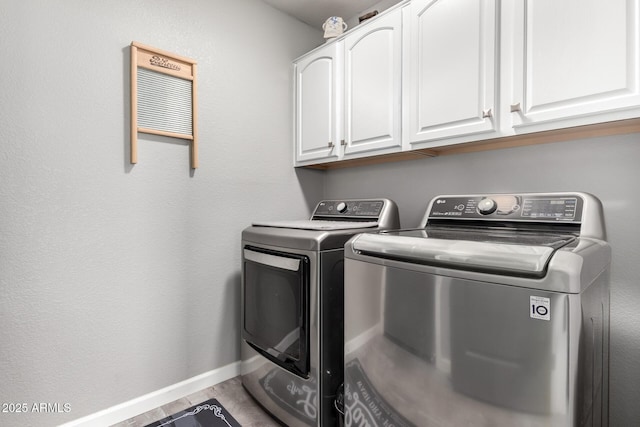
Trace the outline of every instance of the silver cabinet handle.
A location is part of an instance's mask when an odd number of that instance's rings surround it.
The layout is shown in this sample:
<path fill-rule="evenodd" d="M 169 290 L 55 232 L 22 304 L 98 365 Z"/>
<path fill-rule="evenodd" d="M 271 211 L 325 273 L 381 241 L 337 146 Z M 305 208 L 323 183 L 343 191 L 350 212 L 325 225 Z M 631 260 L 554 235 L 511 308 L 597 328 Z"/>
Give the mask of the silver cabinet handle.
<path fill-rule="evenodd" d="M 333 148 L 335 144 L 332 142 L 328 142 L 328 146 L 329 148 Z"/>
<path fill-rule="evenodd" d="M 487 109 L 489 110 L 483 110 L 482 117 L 483 118 L 491 118 L 493 114 L 492 113 L 492 109 Z"/>
<path fill-rule="evenodd" d="M 521 104 L 519 103 L 515 103 L 517 104 L 512 104 L 510 107 L 510 111 L 513 112 L 520 112 L 521 110 Z"/>
<path fill-rule="evenodd" d="M 346 146 L 347 145 L 345 140 L 343 140 L 345 139 L 341 140 L 341 144 L 342 146 Z"/>

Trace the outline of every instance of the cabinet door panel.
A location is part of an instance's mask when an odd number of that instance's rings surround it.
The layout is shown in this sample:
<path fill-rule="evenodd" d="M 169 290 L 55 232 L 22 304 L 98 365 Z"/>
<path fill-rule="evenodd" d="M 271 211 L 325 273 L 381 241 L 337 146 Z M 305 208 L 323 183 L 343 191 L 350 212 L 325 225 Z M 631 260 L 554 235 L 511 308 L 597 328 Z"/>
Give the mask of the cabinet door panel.
<path fill-rule="evenodd" d="M 495 110 L 496 68 L 496 11 L 494 1 L 440 0 L 417 0 L 412 2 L 411 55 L 409 62 L 409 76 L 406 111 L 409 115 L 410 134 L 409 139 L 411 143 L 491 131 L 495 130 L 495 122 L 491 116 Z"/>
<path fill-rule="evenodd" d="M 345 129 L 346 141 L 345 154 L 401 146 L 400 130 L 401 124 L 400 116 L 401 100 L 401 55 L 402 51 L 401 10 L 399 9 L 381 18 L 369 27 L 354 33 L 345 39 Z"/>
<path fill-rule="evenodd" d="M 296 161 L 302 161 L 326 158 L 337 154 L 338 147 L 337 120 L 336 106 L 338 93 L 336 87 L 337 68 L 338 64 L 337 45 L 334 44 L 318 52 L 311 57 L 302 60 L 296 64 L 296 138 L 297 142 Z"/>
<path fill-rule="evenodd" d="M 640 105 L 639 78 L 638 0 L 564 0 L 560 2 L 552 0 L 521 0 L 522 11 L 517 14 L 515 50 L 523 52 L 515 55 L 513 104 L 521 103 L 521 110 L 513 114 L 513 124 L 517 125 L 572 118 L 632 107 Z"/>

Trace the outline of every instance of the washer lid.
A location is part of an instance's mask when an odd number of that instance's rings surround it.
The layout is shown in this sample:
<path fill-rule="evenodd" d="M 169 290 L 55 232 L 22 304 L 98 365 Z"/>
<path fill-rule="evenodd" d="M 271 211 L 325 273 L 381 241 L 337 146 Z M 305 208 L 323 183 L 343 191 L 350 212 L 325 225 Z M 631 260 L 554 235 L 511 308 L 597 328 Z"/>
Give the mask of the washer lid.
<path fill-rule="evenodd" d="M 387 232 L 375 234 L 365 234 L 358 236 L 352 241 L 354 250 L 372 256 L 414 263 L 437 265 L 452 268 L 476 271 L 485 271 L 499 274 L 541 277 L 545 275 L 547 265 L 556 250 L 577 239 L 572 235 L 546 234 L 508 231 L 509 232 L 494 231 L 444 230 L 415 229 Z"/>

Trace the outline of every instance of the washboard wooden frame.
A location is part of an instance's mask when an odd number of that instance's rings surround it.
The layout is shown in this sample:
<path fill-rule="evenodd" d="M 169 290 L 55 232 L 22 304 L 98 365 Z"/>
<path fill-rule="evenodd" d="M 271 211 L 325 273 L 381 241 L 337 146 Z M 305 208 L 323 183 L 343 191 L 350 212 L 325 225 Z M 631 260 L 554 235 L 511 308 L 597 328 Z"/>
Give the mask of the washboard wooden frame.
<path fill-rule="evenodd" d="M 196 61 L 145 45 L 134 41 L 131 46 L 131 163 L 138 163 L 138 132 L 190 140 L 190 168 L 198 168 L 197 107 Z"/>

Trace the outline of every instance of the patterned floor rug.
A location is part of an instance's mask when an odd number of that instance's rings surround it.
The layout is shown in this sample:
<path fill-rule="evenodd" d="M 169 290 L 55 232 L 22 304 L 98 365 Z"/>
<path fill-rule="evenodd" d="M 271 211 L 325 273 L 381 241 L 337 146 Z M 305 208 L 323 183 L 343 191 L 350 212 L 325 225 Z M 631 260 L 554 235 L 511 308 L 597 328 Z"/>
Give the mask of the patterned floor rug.
<path fill-rule="evenodd" d="M 211 399 L 170 416 L 151 424 L 144 427 L 242 427 L 216 399 Z"/>

